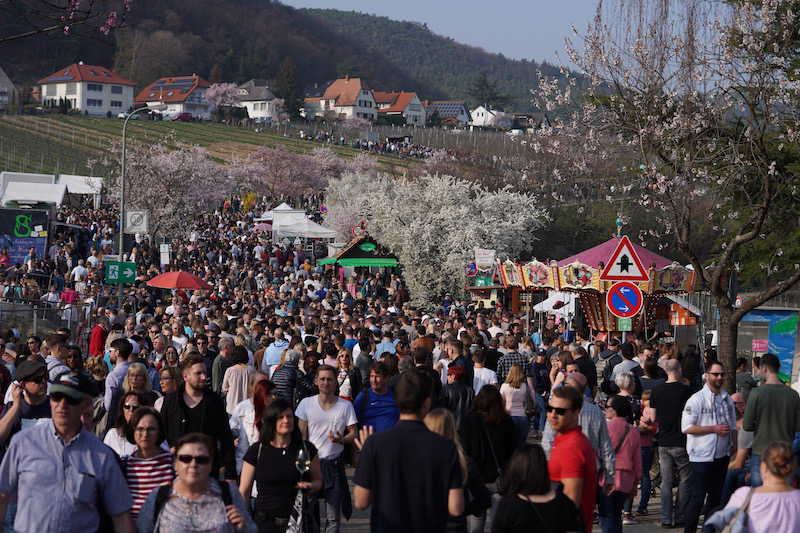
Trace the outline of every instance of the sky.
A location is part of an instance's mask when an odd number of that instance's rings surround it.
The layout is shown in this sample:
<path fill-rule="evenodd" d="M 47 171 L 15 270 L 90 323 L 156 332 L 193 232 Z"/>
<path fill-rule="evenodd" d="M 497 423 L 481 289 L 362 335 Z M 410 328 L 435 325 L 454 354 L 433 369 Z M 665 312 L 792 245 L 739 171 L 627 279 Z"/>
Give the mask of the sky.
<path fill-rule="evenodd" d="M 484 48 L 488 52 L 500 53 L 515 59 L 545 60 L 554 64 L 569 64 L 564 52 L 564 38 L 572 35 L 571 29 L 573 25 L 580 31 L 584 30 L 594 14 L 596 2 L 592 0 L 494 0 L 490 2 L 483 0 L 405 0 L 401 2 L 381 0 L 281 0 L 284 4 L 296 7 L 331 8 L 356 11 L 383 16 L 399 20 L 407 20 L 426 23 L 433 32 L 452 38 L 459 42 Z"/>

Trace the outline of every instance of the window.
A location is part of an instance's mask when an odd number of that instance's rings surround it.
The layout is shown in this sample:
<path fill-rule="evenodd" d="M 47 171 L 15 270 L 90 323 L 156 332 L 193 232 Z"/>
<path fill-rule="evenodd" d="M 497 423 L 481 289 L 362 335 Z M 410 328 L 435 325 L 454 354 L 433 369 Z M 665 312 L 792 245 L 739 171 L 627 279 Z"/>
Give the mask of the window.
<path fill-rule="evenodd" d="M 48 84 L 46 85 L 45 86 L 45 96 L 55 96 L 57 93 L 56 86 L 53 84 Z"/>
<path fill-rule="evenodd" d="M 123 89 L 122 86 L 111 86 L 111 93 L 114 94 L 121 94 L 123 93 Z"/>
<path fill-rule="evenodd" d="M 121 108 L 122 106 L 122 102 L 120 101 L 113 101 L 113 99 L 110 103 L 111 107 Z"/>
<path fill-rule="evenodd" d="M 76 94 L 76 92 L 77 88 L 76 83 L 67 83 L 66 90 L 66 94 L 68 95 L 72 95 Z"/>
<path fill-rule="evenodd" d="M 91 83 L 87 84 L 87 90 L 89 91 L 98 92 L 102 92 L 103 90 L 103 85 L 101 84 L 96 84 Z"/>
<path fill-rule="evenodd" d="M 103 103 L 102 104 L 102 100 L 96 99 L 87 99 L 87 106 L 92 107 L 102 107 Z"/>

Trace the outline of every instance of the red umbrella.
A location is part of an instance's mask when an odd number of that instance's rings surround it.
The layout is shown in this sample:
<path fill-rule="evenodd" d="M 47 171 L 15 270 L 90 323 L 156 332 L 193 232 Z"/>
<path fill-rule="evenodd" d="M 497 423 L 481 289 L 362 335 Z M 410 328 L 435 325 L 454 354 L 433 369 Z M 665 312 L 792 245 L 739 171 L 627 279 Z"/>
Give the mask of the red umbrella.
<path fill-rule="evenodd" d="M 206 281 L 190 273 L 182 271 L 173 271 L 156 276 L 147 282 L 147 286 L 169 289 L 211 290 L 213 288 Z"/>

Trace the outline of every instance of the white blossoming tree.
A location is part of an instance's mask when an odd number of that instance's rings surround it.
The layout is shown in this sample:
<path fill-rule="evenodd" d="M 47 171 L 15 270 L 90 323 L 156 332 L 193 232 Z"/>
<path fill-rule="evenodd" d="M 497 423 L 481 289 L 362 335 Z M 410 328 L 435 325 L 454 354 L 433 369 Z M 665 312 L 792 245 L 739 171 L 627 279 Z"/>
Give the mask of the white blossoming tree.
<path fill-rule="evenodd" d="M 563 110 L 541 129 L 533 148 L 559 162 L 552 177 L 563 182 L 586 176 L 593 160 L 613 160 L 619 153 L 633 154 L 635 163 L 621 172 L 623 194 L 656 213 L 659 225 L 648 230 L 649 236 L 664 243 L 672 241 L 692 265 L 719 308 L 719 355 L 727 370 L 729 391 L 734 385 L 738 324 L 746 313 L 800 282 L 799 212 L 798 142 L 797 21 L 794 0 L 709 2 L 701 0 L 618 0 L 598 3 L 597 14 L 580 47 L 567 46 L 570 57 L 586 77 L 588 86 L 580 98 L 575 97 L 576 80 L 562 85 L 542 77 L 536 102 L 542 110 Z M 762 255 L 766 275 L 760 277 L 757 292 L 735 308 L 729 282 L 741 259 Z"/>
<path fill-rule="evenodd" d="M 496 249 L 498 254 L 517 258 L 529 252 L 535 239 L 535 232 L 547 218 L 546 212 L 539 208 L 533 196 L 513 192 L 507 188 L 491 192 L 474 183 L 449 176 L 429 175 L 414 179 L 396 179 L 386 175 L 374 177 L 367 174 L 347 173 L 339 179 L 330 182 L 327 192 L 329 216 L 326 222 L 346 234 L 352 224 L 363 219 L 370 234 L 397 256 L 402 265 L 413 303 L 424 306 L 436 304 L 445 293 L 463 294 L 466 283 L 464 267 L 473 257 L 475 247 Z"/>

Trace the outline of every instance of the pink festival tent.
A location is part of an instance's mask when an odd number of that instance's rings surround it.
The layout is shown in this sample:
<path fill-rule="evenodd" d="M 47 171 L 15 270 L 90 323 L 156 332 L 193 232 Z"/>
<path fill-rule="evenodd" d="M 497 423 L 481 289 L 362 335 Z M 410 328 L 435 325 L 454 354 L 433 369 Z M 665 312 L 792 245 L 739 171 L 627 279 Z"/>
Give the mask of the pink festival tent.
<path fill-rule="evenodd" d="M 614 252 L 618 244 L 621 239 L 615 237 L 603 243 L 562 260 L 558 261 L 558 266 L 562 267 L 577 261 L 597 269 L 599 263 L 606 263 Z M 631 242 L 632 247 L 641 260 L 643 266 L 648 269 L 654 264 L 656 269 L 661 269 L 671 265 L 674 261 L 666 258 L 648 250 L 638 244 Z"/>

